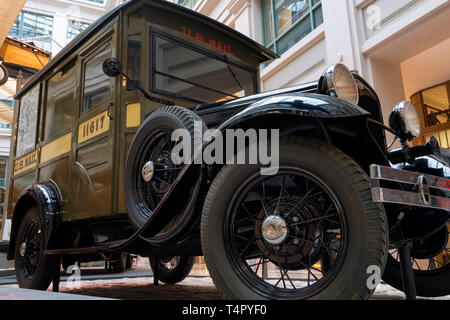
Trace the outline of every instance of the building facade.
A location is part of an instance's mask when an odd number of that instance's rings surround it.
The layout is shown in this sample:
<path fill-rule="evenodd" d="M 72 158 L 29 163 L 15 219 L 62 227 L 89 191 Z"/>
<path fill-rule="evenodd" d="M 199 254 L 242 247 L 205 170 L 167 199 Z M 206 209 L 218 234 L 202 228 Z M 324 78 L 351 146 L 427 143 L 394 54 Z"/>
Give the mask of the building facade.
<path fill-rule="evenodd" d="M 9 36 L 14 37 L 27 42 L 32 42 L 38 47 L 48 51 L 55 55 L 83 30 L 107 11 L 107 4 L 108 0 L 27 0 L 23 9 L 10 31 Z"/>

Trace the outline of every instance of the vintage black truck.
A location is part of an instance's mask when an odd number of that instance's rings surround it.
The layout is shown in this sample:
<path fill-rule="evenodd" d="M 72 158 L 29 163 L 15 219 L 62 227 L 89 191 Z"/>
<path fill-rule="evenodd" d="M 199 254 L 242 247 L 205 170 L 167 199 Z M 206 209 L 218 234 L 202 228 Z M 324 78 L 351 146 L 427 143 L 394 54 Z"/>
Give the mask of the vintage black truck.
<path fill-rule="evenodd" d="M 194 256 L 204 256 L 210 275 L 225 298 L 236 299 L 369 299 L 381 277 L 409 295 L 437 296 L 450 294 L 449 227 L 449 159 L 434 139 L 423 145 L 411 146 L 409 142 L 419 135 L 420 124 L 414 105 L 404 100 L 392 110 L 389 126 L 383 124 L 380 102 L 375 91 L 364 79 L 341 64 L 333 65 L 315 82 L 263 93 L 259 93 L 259 66 L 278 57 L 274 53 L 241 34 L 209 18 L 166 1 L 154 0 L 134 0 L 117 7 L 88 28 L 24 86 L 17 96 L 7 197 L 7 209 L 12 225 L 8 259 L 14 259 L 18 282 L 21 287 L 45 290 L 53 280 L 54 290 L 58 287 L 61 262 L 99 260 L 116 261 L 124 252 L 149 257 L 156 279 L 173 284 L 184 279 L 191 269 Z M 268 162 L 232 163 L 225 154 L 251 156 L 255 154 L 255 139 L 266 142 L 266 155 L 272 155 L 273 166 L 266 172 Z M 385 131 L 393 133 L 401 143 L 401 148 L 393 149 L 386 144 Z M 174 158 L 174 150 L 189 141 L 190 151 L 183 150 Z M 206 161 L 200 156 L 206 153 L 218 161 Z"/>

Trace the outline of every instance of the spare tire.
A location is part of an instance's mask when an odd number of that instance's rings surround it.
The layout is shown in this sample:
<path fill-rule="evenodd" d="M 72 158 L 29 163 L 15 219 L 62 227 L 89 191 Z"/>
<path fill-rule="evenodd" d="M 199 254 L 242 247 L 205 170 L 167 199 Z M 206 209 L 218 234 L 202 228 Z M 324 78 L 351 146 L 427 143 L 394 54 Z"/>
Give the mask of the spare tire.
<path fill-rule="evenodd" d="M 141 228 L 153 213 L 154 210 L 173 184 L 183 168 L 185 164 L 175 165 L 170 157 L 176 142 L 171 139 L 173 131 L 180 129 L 186 129 L 191 138 L 191 155 L 194 151 L 194 132 L 203 133 L 207 128 L 205 124 L 197 114 L 188 109 L 176 106 L 165 106 L 154 111 L 143 121 L 133 140 L 127 158 L 125 170 L 124 191 L 126 205 L 130 222 L 137 229 Z M 193 201 L 180 211 L 163 230 L 149 240 L 156 244 L 162 244 L 174 241 L 185 233 L 186 229 L 191 227 L 193 216 Z M 190 197 L 189 190 L 186 190 L 186 197 Z M 195 121 L 201 125 L 195 126 Z"/>

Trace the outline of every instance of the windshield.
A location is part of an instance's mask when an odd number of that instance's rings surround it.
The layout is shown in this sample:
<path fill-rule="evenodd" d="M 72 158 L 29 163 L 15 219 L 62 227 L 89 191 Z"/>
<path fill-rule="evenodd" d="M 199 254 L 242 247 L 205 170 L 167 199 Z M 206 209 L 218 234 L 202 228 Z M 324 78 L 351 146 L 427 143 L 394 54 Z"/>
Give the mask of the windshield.
<path fill-rule="evenodd" d="M 198 103 L 212 103 L 247 96 L 256 93 L 256 71 L 243 67 L 229 61 L 226 55 L 220 56 L 216 56 L 174 40 L 155 34 L 153 38 L 154 43 L 153 58 L 153 91 L 159 93 Z"/>

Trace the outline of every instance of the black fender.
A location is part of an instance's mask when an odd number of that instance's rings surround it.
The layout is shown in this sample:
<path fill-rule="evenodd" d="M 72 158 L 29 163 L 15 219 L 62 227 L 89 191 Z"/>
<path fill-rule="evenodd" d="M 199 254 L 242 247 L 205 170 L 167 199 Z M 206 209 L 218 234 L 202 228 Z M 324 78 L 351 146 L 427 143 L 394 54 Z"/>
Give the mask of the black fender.
<path fill-rule="evenodd" d="M 62 212 L 59 188 L 52 183 L 37 184 L 29 186 L 21 193 L 13 210 L 12 224 L 10 240 L 7 257 L 10 260 L 14 259 L 14 252 L 17 234 L 22 220 L 28 209 L 33 206 L 37 206 L 38 210 L 42 214 L 43 228 L 42 232 L 44 237 L 44 249 L 51 248 L 55 238 L 57 230 L 60 225 Z"/>
<path fill-rule="evenodd" d="M 221 132 L 231 129 L 243 128 L 244 130 L 249 128 L 260 129 L 280 129 L 280 136 L 291 135 L 305 135 L 305 131 L 309 131 L 306 136 L 320 139 L 342 150 L 359 163 L 368 174 L 370 165 L 374 163 L 385 165 L 389 164 L 384 133 L 382 127 L 367 121 L 373 115 L 362 108 L 338 98 L 319 94 L 299 93 L 279 95 L 267 98 L 252 104 L 223 122 L 218 128 Z"/>
<path fill-rule="evenodd" d="M 358 106 L 352 104 L 338 98 L 319 94 L 297 93 L 279 95 L 267 98 L 252 104 L 240 112 L 234 115 L 220 125 L 218 130 L 225 130 L 225 129 L 239 126 L 239 124 L 258 117 L 271 114 L 283 114 L 311 118 L 325 119 L 336 118 L 345 118 L 366 117 L 370 115 L 367 111 Z"/>

